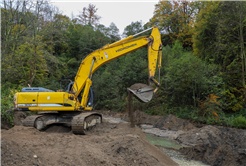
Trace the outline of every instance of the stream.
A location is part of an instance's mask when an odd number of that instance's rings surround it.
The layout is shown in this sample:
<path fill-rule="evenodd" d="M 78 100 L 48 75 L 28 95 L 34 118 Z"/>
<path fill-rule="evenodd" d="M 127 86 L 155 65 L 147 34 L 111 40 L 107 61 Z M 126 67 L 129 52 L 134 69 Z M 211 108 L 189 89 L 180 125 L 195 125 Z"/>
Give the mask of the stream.
<path fill-rule="evenodd" d="M 156 145 L 167 155 L 174 161 L 180 165 L 181 166 L 209 166 L 199 161 L 191 160 L 186 160 L 183 155 L 178 152 L 174 150 L 168 149 L 171 148 L 175 149 L 177 150 L 185 146 L 183 146 L 177 143 L 177 142 L 167 138 L 164 138 L 148 134 L 146 134 L 147 139 L 154 145 Z"/>
<path fill-rule="evenodd" d="M 173 139 L 183 132 L 174 131 L 168 130 L 170 131 L 165 131 L 155 128 L 154 129 L 152 125 L 141 125 L 142 130 L 146 135 L 146 136 L 150 143 L 157 146 L 167 155 L 174 161 L 180 165 L 181 166 L 210 166 L 205 164 L 200 161 L 190 160 L 185 159 L 183 155 L 180 153 L 171 149 L 175 149 L 177 150 L 183 147 L 185 147 L 184 146 L 177 143 L 176 141 L 172 140 Z M 119 118 L 109 117 L 111 116 L 105 117 L 104 115 L 104 119 L 110 123 L 129 123 L 125 121 L 124 121 Z"/>

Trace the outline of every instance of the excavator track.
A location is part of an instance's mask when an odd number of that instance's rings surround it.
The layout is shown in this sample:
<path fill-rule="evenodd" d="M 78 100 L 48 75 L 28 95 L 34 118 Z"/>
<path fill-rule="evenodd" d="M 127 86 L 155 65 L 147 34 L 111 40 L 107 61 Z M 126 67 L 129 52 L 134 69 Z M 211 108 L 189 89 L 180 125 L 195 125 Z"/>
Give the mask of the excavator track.
<path fill-rule="evenodd" d="M 71 127 L 74 134 L 83 134 L 83 136 L 86 132 L 87 131 L 98 123 L 102 123 L 102 115 L 98 113 L 92 112 L 87 112 L 85 113 L 76 114 L 56 113 L 45 113 L 38 115 L 34 115 L 26 117 L 22 122 L 23 126 L 30 127 L 34 127 L 38 129 L 39 130 L 41 130 L 47 127 L 48 125 L 53 124 L 64 124 Z"/>
<path fill-rule="evenodd" d="M 30 127 L 35 127 L 35 122 L 37 118 L 43 116 L 41 115 L 31 115 L 33 116 L 29 116 L 25 118 L 22 122 L 23 126 Z"/>
<path fill-rule="evenodd" d="M 92 127 L 96 125 L 98 123 L 102 123 L 102 115 L 97 113 L 93 113 L 89 112 L 91 113 L 82 113 L 76 116 L 74 116 L 71 125 L 72 123 L 72 130 L 74 134 L 84 134 L 82 135 L 86 134 L 86 130 L 87 131 Z"/>

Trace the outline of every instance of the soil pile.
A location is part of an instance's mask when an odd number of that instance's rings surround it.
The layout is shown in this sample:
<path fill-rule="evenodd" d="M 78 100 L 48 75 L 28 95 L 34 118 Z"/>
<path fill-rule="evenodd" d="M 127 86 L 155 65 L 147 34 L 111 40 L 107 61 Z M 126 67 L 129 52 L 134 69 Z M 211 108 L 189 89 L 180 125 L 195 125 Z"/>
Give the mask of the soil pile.
<path fill-rule="evenodd" d="M 133 84 L 130 88 L 130 89 L 135 90 L 141 89 L 147 87 L 148 85 L 141 83 L 135 83 L 137 84 Z"/>
<path fill-rule="evenodd" d="M 27 114 L 21 111 L 15 111 L 13 117 L 13 125 L 21 125 L 21 120 L 24 120 L 27 115 L 25 115 Z M 1 129 L 7 129 L 7 130 L 11 128 L 13 126 L 9 123 L 6 123 L 5 119 L 2 118 L 1 121 Z"/>
<path fill-rule="evenodd" d="M 162 130 L 171 130 L 175 131 L 180 130 L 187 131 L 192 129 L 196 129 L 196 128 L 193 124 L 186 120 L 179 118 L 176 117 L 170 114 L 171 115 L 163 116 L 154 116 L 148 115 L 141 111 L 137 110 L 134 112 L 134 116 L 135 124 L 139 125 L 142 124 L 153 125 L 154 128 L 158 128 Z M 105 111 L 100 113 L 109 115 L 108 114 L 116 118 L 121 118 L 121 119 L 126 121 L 129 122 L 129 118 L 128 118 L 127 114 L 119 113 L 112 113 Z"/>
<path fill-rule="evenodd" d="M 148 115 L 141 111 L 137 110 L 135 111 L 134 112 L 134 116 L 135 124 L 138 125 L 143 124 L 154 125 L 158 120 L 160 116 L 152 116 Z M 119 113 L 104 111 L 96 111 L 98 112 L 105 115 L 114 117 L 115 118 L 119 118 L 125 121 L 129 122 L 129 119 L 127 114 L 125 113 Z"/>
<path fill-rule="evenodd" d="M 21 144 L 18 143 L 18 142 L 11 140 L 9 140 L 3 137 L 3 133 L 7 131 L 3 130 L 2 132 L 1 145 L 1 164 L 2 166 L 15 165 L 21 166 L 32 165 L 38 166 L 39 165 L 48 165 L 48 161 L 47 160 L 36 155 L 36 150 L 34 150 L 34 148 L 29 149 L 28 145 L 25 144 L 27 143 Z M 18 139 L 18 136 L 17 136 L 13 139 Z M 31 131 L 31 129 L 27 129 L 29 130 L 30 133 Z M 33 129 L 34 133 L 36 129 Z M 34 145 L 33 145 L 34 147 L 36 146 Z"/>
<path fill-rule="evenodd" d="M 187 132 L 178 136 L 177 139 L 180 142 L 187 145 L 194 145 L 191 147 L 186 147 L 181 149 L 180 152 L 186 155 L 190 159 L 200 160 L 209 164 L 219 166 L 227 166 L 246 165 L 246 131 L 238 129 L 216 126 L 209 125 L 198 129 L 194 129 Z"/>
<path fill-rule="evenodd" d="M 166 129 L 175 131 L 180 130 L 186 131 L 197 128 L 194 125 L 187 121 L 183 119 L 178 118 L 170 114 L 171 115 L 168 115 L 158 119 L 158 121 L 154 124 L 154 128 L 157 128 L 166 130 Z"/>
<path fill-rule="evenodd" d="M 7 130 L 11 128 L 11 125 L 7 123 L 6 123 L 4 119 L 1 119 L 1 129 L 6 129 Z"/>
<path fill-rule="evenodd" d="M 22 125 L 21 122 L 21 121 L 25 119 L 27 115 L 25 112 L 19 111 L 15 111 L 13 120 L 13 124 L 16 126 Z"/>
<path fill-rule="evenodd" d="M 44 132 L 40 132 L 34 128 L 20 126 L 16 126 L 8 130 L 2 130 L 2 137 L 1 144 L 2 148 L 1 153 L 2 165 L 40 165 L 38 166 L 47 165 L 62 166 L 77 165 L 75 166 L 82 165 L 125 165 L 157 165 L 174 166 L 178 165 L 156 147 L 150 143 L 140 129 L 136 127 L 132 128 L 127 124 L 111 124 L 106 122 L 96 126 L 86 135 L 75 135 L 68 131 L 67 128 L 62 127 L 53 127 Z"/>

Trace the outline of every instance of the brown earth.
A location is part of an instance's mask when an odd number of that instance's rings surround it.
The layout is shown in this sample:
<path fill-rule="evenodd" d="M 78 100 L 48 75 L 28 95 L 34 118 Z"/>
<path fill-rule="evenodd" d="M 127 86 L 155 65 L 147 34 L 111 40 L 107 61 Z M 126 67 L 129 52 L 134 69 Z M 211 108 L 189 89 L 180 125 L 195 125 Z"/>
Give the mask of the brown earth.
<path fill-rule="evenodd" d="M 135 90 L 136 90 L 147 87 L 148 85 L 140 83 L 136 83 L 136 84 L 131 85 L 130 89 Z"/>
<path fill-rule="evenodd" d="M 80 165 L 106 165 L 104 166 L 113 165 L 150 165 L 177 166 L 177 164 L 160 150 L 149 142 L 141 129 L 136 127 L 132 128 L 127 124 L 112 124 L 105 122 L 96 126 L 86 135 L 74 135 L 68 128 L 61 126 L 52 126 L 45 131 L 42 132 L 30 127 L 16 126 L 8 130 L 1 130 L 1 144 L 2 148 L 1 153 L 1 166 L 12 165 L 34 165 L 38 166 L 47 165 L 61 166 Z"/>
<path fill-rule="evenodd" d="M 15 111 L 14 115 L 13 124 L 16 126 L 22 125 L 21 122 L 21 121 L 25 119 L 27 115 L 25 112 L 19 111 Z"/>
<path fill-rule="evenodd" d="M 192 129 L 196 129 L 196 127 L 191 123 L 183 119 L 179 118 L 178 118 L 170 114 L 170 115 L 165 116 L 158 119 L 156 123 L 154 124 L 154 128 L 166 129 L 175 131 L 180 130 L 187 131 Z"/>
<path fill-rule="evenodd" d="M 164 154 L 157 148 L 148 142 L 145 136 L 138 127 L 130 128 L 130 124 L 114 124 L 104 123 L 94 128 L 87 136 L 76 135 L 72 134 L 69 128 L 58 126 L 52 126 L 43 133 L 33 128 L 28 128 L 21 126 L 16 126 L 8 130 L 2 130 L 2 165 L 9 165 L 13 162 L 13 165 L 99 165 L 168 165 L 175 164 L 171 159 Z M 135 124 L 149 124 L 164 131 L 171 130 L 181 130 L 185 132 L 179 135 L 176 140 L 183 144 L 189 145 L 192 147 L 185 147 L 179 150 L 183 154 L 189 159 L 193 159 L 202 161 L 211 165 L 220 166 L 237 166 L 246 165 L 246 130 L 218 126 L 204 125 L 193 124 L 188 121 L 171 115 L 165 116 L 150 116 L 140 111 L 134 111 Z M 105 114 L 128 121 L 129 121 L 127 114 L 117 113 L 106 111 L 99 111 L 100 113 Z M 21 112 L 15 115 L 21 120 L 24 116 Z M 37 158 L 32 156 L 37 154 Z"/>
<path fill-rule="evenodd" d="M 186 120 L 178 118 L 172 115 L 162 116 L 153 116 L 147 115 L 140 111 L 135 111 L 135 120 L 142 124 L 150 124 L 154 127 L 158 128 L 162 130 L 181 130 L 185 132 L 179 135 L 176 140 L 177 141 L 182 144 L 192 146 L 190 147 L 185 147 L 179 150 L 183 154 L 189 159 L 199 160 L 204 162 L 213 166 L 239 166 L 246 165 L 246 130 L 231 128 L 220 126 L 214 126 L 203 124 L 196 123 L 192 123 Z M 118 113 L 114 114 L 110 114 L 114 117 L 121 118 L 124 120 L 128 121 L 128 117 L 123 114 Z"/>
<path fill-rule="evenodd" d="M 170 114 L 171 115 L 163 116 L 152 116 L 148 115 L 141 111 L 137 110 L 134 112 L 134 116 L 135 124 L 144 124 L 153 125 L 154 128 L 158 128 L 162 130 L 174 130 L 172 131 L 182 130 L 187 131 L 192 129 L 196 129 L 198 127 L 196 127 L 191 123 L 188 121 L 184 119 L 178 118 Z M 112 117 L 119 118 L 128 122 L 129 122 L 129 119 L 127 114 L 121 113 L 117 113 L 105 111 L 100 111 L 102 114 L 111 115 Z"/>
<path fill-rule="evenodd" d="M 184 144 L 188 145 L 192 145 L 192 147 L 184 147 L 179 151 L 184 154 L 189 159 L 193 159 L 202 161 L 214 166 L 237 166 L 246 165 L 246 130 L 242 130 L 233 128 L 229 128 L 220 126 L 213 126 L 209 125 L 198 129 L 194 129 L 187 132 L 178 136 L 176 140 Z"/>

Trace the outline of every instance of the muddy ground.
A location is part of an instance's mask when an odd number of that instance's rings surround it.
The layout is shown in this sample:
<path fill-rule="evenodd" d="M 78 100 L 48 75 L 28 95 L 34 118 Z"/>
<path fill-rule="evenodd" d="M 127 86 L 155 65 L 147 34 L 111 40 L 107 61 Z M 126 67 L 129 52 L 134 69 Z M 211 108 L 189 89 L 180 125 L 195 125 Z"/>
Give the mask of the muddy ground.
<path fill-rule="evenodd" d="M 115 124 L 104 122 L 103 123 L 95 127 L 86 135 L 74 135 L 69 128 L 61 126 L 51 126 L 45 131 L 41 132 L 34 128 L 21 126 L 15 126 L 9 130 L 3 129 L 1 131 L 1 166 L 14 165 L 32 165 L 41 166 L 45 165 L 60 166 L 70 166 L 75 165 L 86 166 L 103 165 L 107 166 L 112 165 L 137 165 L 150 166 L 154 165 L 167 166 L 176 166 L 178 165 L 158 148 L 150 143 L 139 127 L 130 128 L 129 124 L 123 123 Z"/>
<path fill-rule="evenodd" d="M 98 126 L 85 136 L 72 134 L 70 128 L 66 128 L 61 126 L 52 126 L 45 131 L 41 132 L 33 128 L 28 128 L 21 126 L 16 126 L 8 130 L 2 129 L 2 165 L 9 165 L 13 163 L 13 165 L 169 165 L 176 165 L 173 161 L 156 147 L 149 143 L 141 129 L 137 127 L 131 128 L 130 124 L 124 123 L 114 124 L 106 122 Z M 177 118 L 173 115 L 163 116 L 150 116 L 135 110 L 134 115 L 135 119 L 134 123 L 138 126 L 144 124 L 153 126 L 148 130 L 158 130 L 164 133 L 173 132 L 178 133 L 172 138 L 180 143 L 189 146 L 178 150 L 189 159 L 204 161 L 204 163 L 216 166 L 237 166 L 246 165 L 246 130 L 193 123 L 183 119 Z M 125 121 L 129 121 L 128 114 L 119 113 L 115 113 L 107 111 L 98 111 L 105 116 L 110 116 L 121 119 Z M 16 124 L 23 118 L 23 114 L 19 113 L 16 116 Z"/>
<path fill-rule="evenodd" d="M 185 133 L 179 135 L 176 140 L 184 144 L 193 146 L 189 147 L 181 148 L 180 152 L 186 155 L 190 159 L 200 160 L 210 164 L 210 165 L 221 166 L 242 166 L 246 165 L 246 130 L 243 130 L 218 126 L 213 126 L 209 125 L 201 128 L 191 130 Z"/>
<path fill-rule="evenodd" d="M 187 159 L 199 160 L 207 164 L 214 166 L 242 166 L 246 165 L 246 130 L 239 129 L 220 126 L 215 126 L 196 123 L 192 123 L 186 120 L 178 118 L 172 115 L 162 116 L 150 116 L 143 113 L 139 111 L 135 111 L 135 124 L 145 124 L 152 125 L 153 128 L 147 130 L 152 130 L 159 129 L 163 131 L 163 133 L 170 133 L 168 132 L 176 133 L 168 137 L 184 145 L 189 145 L 189 147 L 185 147 L 179 150 L 178 151 L 185 155 Z M 101 112 L 105 114 L 109 114 L 114 117 L 120 118 L 124 120 L 129 121 L 129 120 L 126 114 L 115 113 L 105 112 Z"/>

